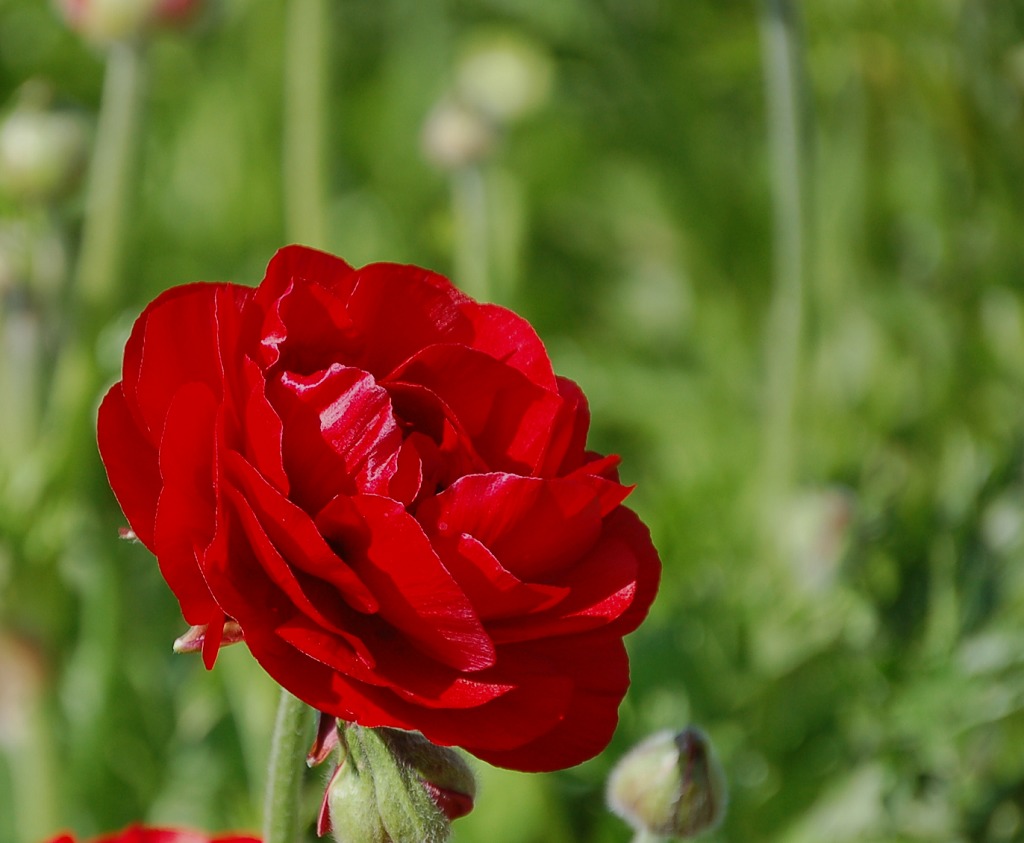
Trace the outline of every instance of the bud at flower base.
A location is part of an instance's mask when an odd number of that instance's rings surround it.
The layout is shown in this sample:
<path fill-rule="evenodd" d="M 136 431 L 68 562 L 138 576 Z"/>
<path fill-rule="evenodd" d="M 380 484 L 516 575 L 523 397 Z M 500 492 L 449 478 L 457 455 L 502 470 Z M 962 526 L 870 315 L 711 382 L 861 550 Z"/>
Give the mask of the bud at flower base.
<path fill-rule="evenodd" d="M 708 739 L 700 729 L 691 727 L 677 734 L 667 731 L 657 733 L 635 747 L 618 762 L 608 780 L 607 796 L 610 809 L 637 830 L 663 837 L 693 837 L 717 827 L 724 815 L 727 796 L 725 777 Z"/>
<path fill-rule="evenodd" d="M 329 829 L 338 843 L 442 843 L 450 838 L 452 819 L 463 816 L 471 810 L 475 793 L 475 780 L 468 765 L 455 750 L 433 745 L 419 734 L 388 728 L 368 729 L 352 724 L 338 723 L 342 761 L 328 785 L 318 829 L 322 835 Z"/>

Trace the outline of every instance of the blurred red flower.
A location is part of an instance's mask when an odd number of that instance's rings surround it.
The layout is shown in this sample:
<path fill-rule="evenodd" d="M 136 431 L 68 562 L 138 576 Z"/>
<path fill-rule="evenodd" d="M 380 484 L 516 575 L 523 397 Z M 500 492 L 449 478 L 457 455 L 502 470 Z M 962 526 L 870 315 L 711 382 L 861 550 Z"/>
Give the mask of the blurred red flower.
<path fill-rule="evenodd" d="M 260 843 L 260 838 L 247 835 L 226 835 L 212 836 L 204 832 L 176 829 L 149 828 L 138 825 L 133 825 L 121 831 L 91 839 L 90 843 Z M 46 843 L 78 843 L 72 834 L 63 834 L 51 839 Z"/>
<path fill-rule="evenodd" d="M 585 451 L 590 412 L 577 384 L 554 375 L 547 353 L 529 323 L 506 309 L 473 301 L 439 275 L 411 266 L 376 264 L 357 270 L 328 254 L 294 246 L 278 251 L 258 289 L 229 284 L 192 284 L 165 291 L 138 318 L 124 352 L 123 379 L 110 390 L 100 407 L 98 439 L 110 483 L 135 534 L 155 554 L 188 622 L 198 627 L 207 664 L 211 666 L 225 626 L 281 685 L 312 706 L 346 721 L 416 730 L 437 744 L 458 745 L 494 764 L 524 770 L 558 769 L 589 759 L 609 742 L 630 676 L 622 637 L 641 623 L 655 594 L 661 566 L 646 527 L 622 502 L 631 490 L 617 481 L 617 459 Z"/>

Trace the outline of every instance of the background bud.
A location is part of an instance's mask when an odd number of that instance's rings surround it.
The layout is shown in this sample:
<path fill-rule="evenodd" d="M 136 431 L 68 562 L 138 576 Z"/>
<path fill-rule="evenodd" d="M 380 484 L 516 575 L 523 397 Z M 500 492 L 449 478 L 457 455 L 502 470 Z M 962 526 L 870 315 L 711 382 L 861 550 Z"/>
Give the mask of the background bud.
<path fill-rule="evenodd" d="M 101 44 L 107 44 L 136 37 L 152 26 L 176 26 L 186 24 L 196 17 L 207 0 L 59 0 L 59 5 L 64 18 L 70 27 L 88 39 Z"/>
<path fill-rule="evenodd" d="M 68 26 L 86 38 L 99 43 L 110 43 L 135 37 L 140 33 L 157 6 L 157 0 L 59 0 L 60 9 Z"/>
<path fill-rule="evenodd" d="M 449 98 L 438 103 L 427 117 L 423 128 L 421 142 L 424 155 L 430 163 L 443 170 L 455 170 L 478 162 L 488 156 L 493 149 L 497 138 L 493 125 L 480 111 Z"/>
<path fill-rule="evenodd" d="M 542 106 L 550 96 L 553 74 L 553 62 L 540 45 L 513 31 L 501 31 L 481 34 L 472 39 L 465 48 L 456 69 L 456 91 L 461 100 L 477 108 L 496 121 L 507 123 L 520 119 Z"/>
<path fill-rule="evenodd" d="M 664 837 L 693 837 L 717 826 L 724 815 L 727 792 L 725 778 L 708 739 L 699 729 L 691 727 L 677 734 L 667 731 L 657 733 L 635 747 L 620 760 L 609 777 L 607 796 L 610 809 L 637 830 Z"/>
<path fill-rule="evenodd" d="M 0 123 L 0 187 L 13 198 L 20 201 L 49 201 L 57 198 L 74 185 L 85 164 L 88 133 L 86 119 L 80 114 L 70 110 L 50 109 L 49 104 L 50 94 L 44 85 L 29 84 L 22 89 L 19 102 Z"/>

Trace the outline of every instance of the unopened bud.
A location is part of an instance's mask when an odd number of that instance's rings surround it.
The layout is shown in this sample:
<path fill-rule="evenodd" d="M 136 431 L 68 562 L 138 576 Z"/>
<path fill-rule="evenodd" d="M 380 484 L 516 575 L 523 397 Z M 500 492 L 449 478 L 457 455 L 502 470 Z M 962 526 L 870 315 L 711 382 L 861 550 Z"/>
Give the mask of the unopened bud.
<path fill-rule="evenodd" d="M 450 820 L 469 812 L 475 792 L 475 782 L 467 763 L 453 750 L 432 745 L 420 735 L 387 728 L 366 729 L 356 725 L 341 724 L 343 757 L 341 765 L 329 783 L 319 826 L 321 834 L 329 828 L 338 843 L 441 843 L 448 840 L 451 832 Z"/>
<path fill-rule="evenodd" d="M 489 155 L 496 143 L 496 133 L 492 124 L 477 110 L 451 99 L 446 99 L 437 104 L 428 116 L 423 128 L 422 139 L 423 152 L 429 162 L 441 169 L 454 170 L 480 161 Z"/>
<path fill-rule="evenodd" d="M 133 38 L 141 32 L 156 8 L 157 0 L 59 0 L 60 9 L 68 25 L 79 34 L 92 41 L 105 44 Z"/>
<path fill-rule="evenodd" d="M 635 747 L 620 760 L 609 777 L 607 795 L 609 807 L 636 830 L 663 837 L 693 837 L 717 827 L 724 815 L 727 793 L 725 778 L 708 739 L 699 729 L 691 727 L 677 734 L 667 731 L 657 733 Z"/>
<path fill-rule="evenodd" d="M 459 97 L 500 123 L 510 123 L 527 115 L 541 106 L 549 97 L 552 85 L 553 64 L 550 58 L 536 43 L 513 31 L 480 34 L 472 40 L 464 51 L 456 69 L 456 90 Z"/>
<path fill-rule="evenodd" d="M 32 102 L 27 97 L 25 101 L 16 106 L 0 124 L 0 187 L 13 198 L 22 201 L 45 201 L 58 198 L 73 185 L 83 170 L 86 156 L 88 131 L 85 119 L 76 111 L 51 109 L 40 103 Z"/>
<path fill-rule="evenodd" d="M 155 26 L 174 26 L 186 23 L 196 17 L 207 0 L 59 0 L 60 9 L 69 26 L 87 39 L 100 44 L 109 44 L 134 38 Z"/>
<path fill-rule="evenodd" d="M 433 744 L 419 733 L 392 729 L 378 729 L 380 736 L 389 747 L 393 755 L 415 771 L 427 793 L 450 821 L 467 815 L 472 810 L 476 793 L 476 780 L 471 768 L 464 758 L 454 749 Z"/>

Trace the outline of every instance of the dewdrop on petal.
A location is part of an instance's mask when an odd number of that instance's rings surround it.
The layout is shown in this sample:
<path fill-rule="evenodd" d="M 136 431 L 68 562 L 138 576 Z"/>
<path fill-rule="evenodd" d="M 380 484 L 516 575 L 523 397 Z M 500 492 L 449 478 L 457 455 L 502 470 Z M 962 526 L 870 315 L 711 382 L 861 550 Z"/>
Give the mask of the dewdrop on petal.
<path fill-rule="evenodd" d="M 724 775 L 706 735 L 697 728 L 690 727 L 676 734 L 666 730 L 653 735 L 636 746 L 617 763 L 608 780 L 607 795 L 609 808 L 636 830 L 663 837 L 691 838 L 715 828 L 723 819 L 727 798 L 727 788 Z"/>

